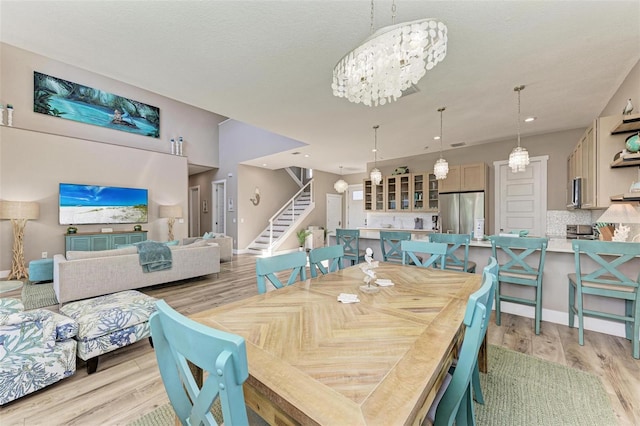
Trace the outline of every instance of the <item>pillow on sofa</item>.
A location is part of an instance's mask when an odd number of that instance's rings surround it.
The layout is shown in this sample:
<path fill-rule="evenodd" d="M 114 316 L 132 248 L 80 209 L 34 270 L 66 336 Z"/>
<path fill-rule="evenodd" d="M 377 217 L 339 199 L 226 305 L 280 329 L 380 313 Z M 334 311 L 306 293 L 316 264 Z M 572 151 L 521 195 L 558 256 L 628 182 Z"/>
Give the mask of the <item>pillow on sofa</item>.
<path fill-rule="evenodd" d="M 183 249 L 202 247 L 206 247 L 210 242 L 207 240 L 202 239 L 198 239 L 198 240 L 194 242 L 187 245 L 177 246 L 177 248 L 185 248 Z"/>
<path fill-rule="evenodd" d="M 205 232 L 202 238 L 205 239 L 209 239 L 214 238 L 213 233 L 211 232 Z"/>
<path fill-rule="evenodd" d="M 165 242 L 165 245 L 170 246 L 177 246 L 179 244 L 179 240 L 175 240 L 171 241 Z"/>
<path fill-rule="evenodd" d="M 125 255 L 133 254 L 137 254 L 137 248 L 133 246 L 129 247 L 121 248 L 111 250 L 93 251 L 66 251 L 66 260 L 75 260 L 92 258 L 105 257 Z"/>

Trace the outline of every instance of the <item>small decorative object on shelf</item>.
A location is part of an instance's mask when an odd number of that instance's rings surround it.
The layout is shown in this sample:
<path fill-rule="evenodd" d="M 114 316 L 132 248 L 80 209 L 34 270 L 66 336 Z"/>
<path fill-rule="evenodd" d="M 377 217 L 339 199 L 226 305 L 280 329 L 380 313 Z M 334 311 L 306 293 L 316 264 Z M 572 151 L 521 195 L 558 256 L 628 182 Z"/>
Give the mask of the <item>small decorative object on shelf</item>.
<path fill-rule="evenodd" d="M 174 138 L 171 138 L 170 142 L 171 148 L 171 153 L 172 155 L 176 155 L 176 143 Z"/>
<path fill-rule="evenodd" d="M 628 151 L 632 153 L 637 153 L 640 149 L 640 130 L 639 132 L 630 136 L 625 140 L 625 144 L 627 151 Z"/>
<path fill-rule="evenodd" d="M 67 229 L 67 233 L 70 234 L 76 234 L 77 232 L 77 228 L 72 226 L 69 226 Z"/>
<path fill-rule="evenodd" d="M 12 127 L 13 123 L 13 107 L 11 104 L 7 104 L 8 122 L 8 126 L 11 127 Z"/>
<path fill-rule="evenodd" d="M 623 110 L 623 115 L 629 115 L 633 111 L 634 107 L 630 98 L 629 98 Z"/>
<path fill-rule="evenodd" d="M 142 226 L 140 225 L 134 225 L 134 231 L 140 231 L 142 230 Z"/>
<path fill-rule="evenodd" d="M 0 125 L 4 125 L 4 108 L 2 104 L 0 104 Z"/>
<path fill-rule="evenodd" d="M 177 154 L 181 156 L 183 155 L 183 138 L 181 135 L 178 140 L 177 150 Z"/>

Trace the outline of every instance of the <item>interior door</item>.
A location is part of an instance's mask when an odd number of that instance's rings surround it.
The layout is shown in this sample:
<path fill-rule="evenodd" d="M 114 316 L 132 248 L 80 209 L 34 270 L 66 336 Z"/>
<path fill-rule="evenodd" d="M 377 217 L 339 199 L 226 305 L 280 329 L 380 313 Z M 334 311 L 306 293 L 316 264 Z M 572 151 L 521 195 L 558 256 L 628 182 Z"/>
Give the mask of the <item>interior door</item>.
<path fill-rule="evenodd" d="M 192 237 L 200 236 L 200 186 L 189 187 L 189 236 Z"/>
<path fill-rule="evenodd" d="M 326 212 L 327 224 L 326 222 L 327 235 L 335 235 L 335 229 L 343 227 L 342 223 L 342 196 L 335 194 L 326 194 Z"/>
<path fill-rule="evenodd" d="M 226 203 L 226 180 L 212 182 L 212 216 L 212 225 L 211 229 L 216 233 L 222 233 L 226 235 L 226 211 L 225 207 Z"/>
<path fill-rule="evenodd" d="M 513 173 L 509 167 L 507 161 L 495 162 L 495 188 L 497 188 L 495 199 L 495 233 L 519 230 L 529 230 L 529 235 L 542 237 L 546 235 L 547 189 L 547 164 L 548 156 L 532 157 L 524 172 Z"/>
<path fill-rule="evenodd" d="M 366 226 L 366 215 L 363 204 L 363 184 L 358 184 L 356 185 L 349 185 L 347 192 L 347 201 L 346 205 L 347 213 L 347 222 L 346 227 L 352 229 Z"/>

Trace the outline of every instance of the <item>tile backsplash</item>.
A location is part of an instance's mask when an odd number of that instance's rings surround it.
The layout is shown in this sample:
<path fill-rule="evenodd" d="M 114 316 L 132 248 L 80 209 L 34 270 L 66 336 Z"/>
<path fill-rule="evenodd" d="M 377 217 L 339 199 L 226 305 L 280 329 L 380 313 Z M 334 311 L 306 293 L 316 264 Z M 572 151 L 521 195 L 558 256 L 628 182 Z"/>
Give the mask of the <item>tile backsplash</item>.
<path fill-rule="evenodd" d="M 415 218 L 423 218 L 423 229 L 429 230 L 433 229 L 432 217 L 437 215 L 437 214 L 417 212 L 411 214 L 407 213 L 396 213 L 391 212 L 387 213 L 366 213 L 366 226 L 369 228 L 384 228 L 388 227 L 400 229 L 415 229 Z"/>
<path fill-rule="evenodd" d="M 593 221 L 591 211 L 587 210 L 549 210 L 547 213 L 547 223 L 546 230 L 547 236 L 562 237 L 566 237 L 566 226 L 571 224 L 582 225 L 591 225 Z"/>

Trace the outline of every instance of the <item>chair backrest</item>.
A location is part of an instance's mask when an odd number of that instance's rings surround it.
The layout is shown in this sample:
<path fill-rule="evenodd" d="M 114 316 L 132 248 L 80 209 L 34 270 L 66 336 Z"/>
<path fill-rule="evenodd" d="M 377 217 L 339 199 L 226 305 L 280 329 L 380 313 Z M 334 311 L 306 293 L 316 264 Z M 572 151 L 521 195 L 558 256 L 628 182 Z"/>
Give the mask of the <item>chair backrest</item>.
<path fill-rule="evenodd" d="M 494 257 L 490 257 L 487 266 L 484 267 L 483 272 L 483 283 L 486 276 L 490 276 L 493 281 L 493 286 L 491 287 L 486 299 L 481 301 L 485 306 L 487 310 L 487 314 L 484 321 L 484 333 L 488 329 L 493 302 L 497 285 L 498 269 L 498 265 L 497 261 Z"/>
<path fill-rule="evenodd" d="M 381 250 L 383 261 L 395 261 L 402 262 L 402 255 L 401 242 L 411 240 L 411 232 L 393 231 L 379 231 Z"/>
<path fill-rule="evenodd" d="M 150 326 L 157 360 L 163 382 L 173 408 L 182 424 L 202 425 L 217 425 L 218 423 L 211 413 L 211 407 L 219 396 L 224 424 L 247 425 L 248 421 L 242 386 L 248 376 L 248 366 L 245 343 L 242 337 L 205 326 L 185 317 L 174 310 L 161 299 L 157 304 L 157 310 L 150 318 Z M 208 373 L 200 388 L 188 364 L 188 361 Z"/>
<path fill-rule="evenodd" d="M 443 243 L 434 243 L 426 241 L 415 240 L 401 241 L 402 256 L 403 264 L 409 264 L 411 260 L 415 265 L 426 268 L 431 266 L 436 263 L 440 265 L 440 269 L 444 269 L 445 262 L 440 260 L 446 255 L 447 249 L 447 244 Z M 425 254 L 429 255 L 421 258 L 415 253 Z"/>
<path fill-rule="evenodd" d="M 257 285 L 259 294 L 264 294 L 266 291 L 266 280 L 272 283 L 274 287 L 279 288 L 293 284 L 299 280 L 302 281 L 306 280 L 306 269 L 307 257 L 305 252 L 299 251 L 300 252 L 289 253 L 270 257 L 256 258 L 256 265 Z M 286 283 L 281 282 L 275 273 L 288 270 L 292 270 Z"/>
<path fill-rule="evenodd" d="M 439 243 L 446 243 L 448 247 L 446 255 L 443 259 L 445 263 L 445 268 L 453 266 L 457 270 L 467 271 L 468 267 L 469 247 L 471 238 L 470 234 L 455 234 L 435 233 L 433 234 L 429 234 L 429 241 Z M 461 247 L 463 247 L 464 253 L 464 258 L 461 259 L 455 252 Z"/>
<path fill-rule="evenodd" d="M 535 276 L 541 278 L 545 260 L 548 238 L 513 237 L 497 236 L 489 236 L 492 246 L 492 256 L 498 260 L 499 266 L 499 274 L 503 273 L 522 274 Z M 540 252 L 537 266 L 532 266 L 526 262 L 526 258 L 539 250 Z M 501 251 L 507 255 L 507 260 L 503 263 L 499 262 L 498 251 Z"/>
<path fill-rule="evenodd" d="M 579 283 L 586 281 L 602 284 L 609 284 L 627 286 L 633 288 L 638 288 L 640 280 L 640 274 L 634 279 L 628 277 L 618 269 L 622 265 L 630 261 L 640 254 L 640 243 L 580 240 L 573 240 L 572 245 L 574 251 L 576 272 L 576 277 Z M 581 253 L 585 254 L 596 263 L 595 270 L 585 273 L 581 260 Z"/>
<path fill-rule="evenodd" d="M 321 247 L 313 249 L 309 252 L 309 260 L 311 277 L 316 278 L 318 275 L 318 270 L 324 275 L 343 269 L 344 248 L 340 245 Z M 321 263 L 324 261 L 328 261 L 328 266 L 326 267 Z"/>
<path fill-rule="evenodd" d="M 359 248 L 359 239 L 360 231 L 357 229 L 336 229 L 336 243 L 343 246 L 345 258 L 346 257 L 358 259 L 360 251 Z"/>
<path fill-rule="evenodd" d="M 485 317 L 489 315 L 489 308 L 482 301 L 488 304 L 491 287 L 495 288 L 495 277 L 490 273 L 485 273 L 483 279 L 483 284 L 480 289 L 471 295 L 468 301 L 464 319 L 465 332 L 456 367 L 452 376 L 451 381 L 437 407 L 435 418 L 435 424 L 453 424 L 460 407 L 467 392 L 471 392 L 470 383 L 474 367 L 477 361 L 478 352 L 486 331 L 484 327 Z M 466 424 L 466 417 L 464 422 L 456 422 L 456 424 Z"/>

